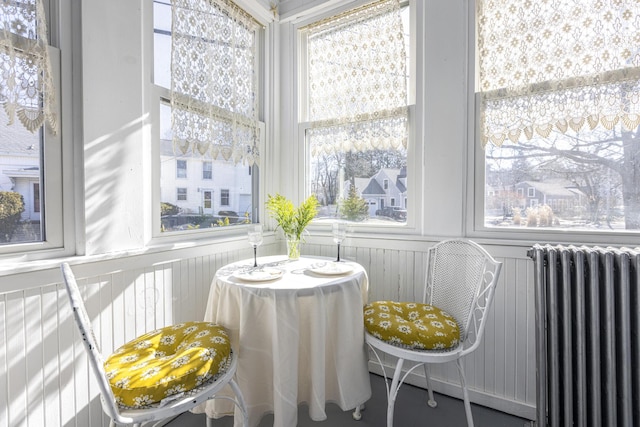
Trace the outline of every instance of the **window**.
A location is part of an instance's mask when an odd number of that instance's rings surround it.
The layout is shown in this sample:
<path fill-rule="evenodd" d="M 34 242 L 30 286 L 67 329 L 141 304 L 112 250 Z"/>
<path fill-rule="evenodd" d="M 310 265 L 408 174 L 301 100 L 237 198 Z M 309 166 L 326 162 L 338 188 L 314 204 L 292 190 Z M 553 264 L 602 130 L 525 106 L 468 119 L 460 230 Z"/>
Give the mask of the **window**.
<path fill-rule="evenodd" d="M 187 201 L 187 189 L 185 188 L 177 188 L 176 199 L 179 201 Z"/>
<path fill-rule="evenodd" d="M 207 180 L 211 180 L 212 178 L 212 162 L 206 161 L 202 163 L 203 172 L 202 173 L 202 179 Z"/>
<path fill-rule="evenodd" d="M 38 25 L 48 22 L 49 31 L 66 34 L 67 28 L 58 28 L 57 20 L 52 21 L 48 15 L 50 9 L 58 10 L 58 2 L 53 0 L 46 9 L 40 0 L 16 0 L 0 4 L 0 13 L 4 27 L 3 48 L 0 54 L 0 116 L 0 134 L 5 141 L 9 141 L 0 154 L 0 210 L 6 214 L 0 216 L 0 255 L 20 253 L 24 260 L 42 258 L 72 252 L 72 247 L 65 247 L 65 236 L 72 240 L 65 227 L 65 218 L 72 220 L 70 211 L 63 217 L 63 207 L 69 207 L 73 200 L 62 192 L 63 175 L 68 175 L 73 168 L 62 171 L 62 155 L 69 147 L 61 141 L 61 86 L 59 49 L 48 44 L 47 25 Z M 68 23 L 68 15 L 59 10 L 60 22 Z"/>
<path fill-rule="evenodd" d="M 231 211 L 242 213 L 251 221 L 258 221 L 253 207 L 257 205 L 259 177 L 259 148 L 264 138 L 264 123 L 257 121 L 262 90 L 260 74 L 262 52 L 257 49 L 262 46 L 263 26 L 230 1 L 218 0 L 198 3 L 199 10 L 190 9 L 184 0 L 153 0 L 154 52 L 153 90 L 156 96 L 160 127 L 156 142 L 159 162 L 159 197 L 160 215 L 156 216 L 158 235 L 171 232 L 188 233 L 218 226 L 220 218 L 214 208 L 213 194 L 222 194 L 223 187 L 233 198 L 227 195 L 225 207 Z M 180 183 L 183 194 L 175 191 L 177 178 L 181 179 Z M 191 195 L 187 199 L 186 187 Z M 210 19 L 217 20 L 214 26 Z M 199 227 L 185 227 L 189 224 Z"/>
<path fill-rule="evenodd" d="M 640 231 L 640 162 L 636 161 L 640 153 L 640 51 L 638 47 L 637 18 L 640 14 L 640 4 L 630 0 L 611 2 L 588 0 L 580 2 L 534 2 L 477 0 L 477 52 L 478 142 L 484 148 L 477 151 L 484 166 L 483 180 L 477 180 L 476 191 L 485 193 L 475 201 L 483 204 L 483 218 L 476 218 L 476 229 L 565 230 L 588 232 L 619 232 L 634 233 Z M 537 197 L 531 201 L 524 197 L 523 188 L 528 188 L 527 197 Z M 552 217 L 552 221 L 540 221 L 541 216 Z M 495 196 L 486 192 L 488 188 L 496 189 Z M 551 206 L 550 200 L 562 201 Z"/>
<path fill-rule="evenodd" d="M 176 178 L 187 178 L 187 161 L 185 160 L 176 160 Z"/>
<path fill-rule="evenodd" d="M 300 34 L 303 39 L 304 75 L 299 76 L 299 90 L 304 96 L 304 120 L 300 125 L 307 147 L 310 190 L 322 204 L 317 219 L 331 219 L 336 217 L 373 224 L 398 225 L 397 221 L 378 216 L 377 212 L 385 206 L 381 195 L 407 198 L 408 97 L 407 92 L 409 53 L 409 6 L 401 6 L 398 0 L 387 0 L 360 7 L 300 28 Z M 379 199 L 379 208 L 369 201 Z"/>
<path fill-rule="evenodd" d="M 230 198 L 229 191 L 228 189 L 221 189 L 220 192 L 220 204 L 223 206 L 229 206 L 230 202 Z"/>

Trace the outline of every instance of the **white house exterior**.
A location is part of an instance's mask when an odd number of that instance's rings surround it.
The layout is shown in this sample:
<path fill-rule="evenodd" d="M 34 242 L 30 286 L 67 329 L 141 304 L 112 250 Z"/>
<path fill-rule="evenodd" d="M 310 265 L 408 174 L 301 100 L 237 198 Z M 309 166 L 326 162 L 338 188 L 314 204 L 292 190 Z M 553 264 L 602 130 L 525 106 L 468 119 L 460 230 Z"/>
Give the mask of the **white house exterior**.
<path fill-rule="evenodd" d="M 22 221 L 40 221 L 40 138 L 38 133 L 33 134 L 18 123 L 10 126 L 6 125 L 6 116 L 3 110 L 0 121 L 0 191 L 12 191 L 20 193 L 24 198 L 25 209 L 22 215 Z"/>
<path fill-rule="evenodd" d="M 241 217 L 247 213 L 251 213 L 252 204 L 251 187 L 251 167 L 240 164 L 236 165 L 232 163 L 191 154 L 183 155 L 174 152 L 172 142 L 168 140 L 162 140 L 161 155 L 161 201 L 178 206 L 183 214 L 206 215 L 216 215 L 221 211 L 234 211 Z"/>
<path fill-rule="evenodd" d="M 387 206 L 397 206 L 406 209 L 407 205 L 406 168 L 400 169 L 382 169 L 370 178 L 355 178 L 354 181 L 358 194 L 368 202 L 369 206 L 369 217 L 375 217 L 377 211 Z M 350 183 L 346 181 L 344 197 L 348 197 L 348 192 L 350 187 Z"/>

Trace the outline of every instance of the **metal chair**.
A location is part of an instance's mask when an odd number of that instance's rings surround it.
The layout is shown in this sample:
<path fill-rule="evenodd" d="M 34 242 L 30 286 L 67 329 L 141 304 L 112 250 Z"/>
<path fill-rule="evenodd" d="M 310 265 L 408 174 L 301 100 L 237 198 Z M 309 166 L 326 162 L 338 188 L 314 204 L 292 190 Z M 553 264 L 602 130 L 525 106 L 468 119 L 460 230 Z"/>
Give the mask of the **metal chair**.
<path fill-rule="evenodd" d="M 83 340 L 84 346 L 88 356 L 90 368 L 97 381 L 101 395 L 102 407 L 107 416 L 111 419 L 110 426 L 121 425 L 132 425 L 138 427 L 145 423 L 166 420 L 189 410 L 211 398 L 223 398 L 232 401 L 241 411 L 243 418 L 243 426 L 248 427 L 248 418 L 245 403 L 241 392 L 234 379 L 237 366 L 237 358 L 232 349 L 230 359 L 225 370 L 221 370 L 213 379 L 191 390 L 186 390 L 182 393 L 170 396 L 158 403 L 147 405 L 141 408 L 129 408 L 118 404 L 104 367 L 104 362 L 79 290 L 73 273 L 68 263 L 62 263 L 61 269 L 75 319 Z M 231 387 L 235 394 L 235 398 L 215 395 L 227 384 Z"/>
<path fill-rule="evenodd" d="M 473 421 L 462 361 L 463 357 L 477 349 L 482 338 L 486 320 L 486 315 L 492 303 L 495 287 L 503 264 L 495 260 L 484 248 L 472 241 L 461 239 L 455 239 L 440 242 L 428 250 L 428 258 L 423 303 L 437 307 L 454 317 L 459 328 L 460 336 L 458 345 L 444 350 L 423 350 L 406 348 L 378 339 L 366 330 L 365 339 L 383 370 L 387 389 L 388 406 L 387 411 L 387 426 L 392 427 L 395 400 L 400 387 L 410 373 L 419 366 L 423 366 L 427 385 L 429 406 L 437 407 L 430 384 L 428 365 L 456 361 L 459 374 L 468 426 L 473 427 Z M 388 378 L 378 351 L 394 356 L 398 358 L 390 388 Z M 415 362 L 413 366 L 403 373 L 402 369 L 405 361 Z M 354 418 L 359 419 L 359 408 L 355 409 Z"/>

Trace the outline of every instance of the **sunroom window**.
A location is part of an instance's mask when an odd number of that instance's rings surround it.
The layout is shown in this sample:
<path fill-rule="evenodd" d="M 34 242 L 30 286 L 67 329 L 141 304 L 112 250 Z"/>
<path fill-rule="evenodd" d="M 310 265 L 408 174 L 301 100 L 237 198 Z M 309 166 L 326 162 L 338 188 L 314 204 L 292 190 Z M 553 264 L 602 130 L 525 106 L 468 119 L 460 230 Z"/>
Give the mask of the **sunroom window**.
<path fill-rule="evenodd" d="M 160 232 L 186 232 L 256 221 L 257 175 L 259 160 L 259 142 L 263 137 L 264 124 L 258 121 L 260 89 L 258 79 L 260 62 L 258 48 L 263 29 L 254 19 L 229 0 L 154 0 L 154 80 L 159 111 L 159 125 L 158 145 L 160 177 L 159 184 Z M 176 192 L 178 177 L 181 193 Z M 228 221 L 229 217 L 243 220 Z"/>
<path fill-rule="evenodd" d="M 63 226 L 62 167 L 62 146 L 60 138 L 60 112 L 59 95 L 60 69 L 59 50 L 49 45 L 46 21 L 55 27 L 40 0 L 14 0 L 0 4 L 0 40 L 3 48 L 0 52 L 0 115 L 0 177 L 0 254 L 18 252 L 23 253 L 41 249 L 64 248 Z"/>
<path fill-rule="evenodd" d="M 318 219 L 339 218 L 371 224 L 397 225 L 398 221 L 380 208 L 407 197 L 408 100 L 407 93 L 409 53 L 409 6 L 400 4 L 399 0 L 383 0 L 351 10 L 306 26 L 300 29 L 305 49 L 300 91 L 304 95 L 305 103 L 302 126 L 307 150 L 309 191 L 322 203 Z"/>
<path fill-rule="evenodd" d="M 480 156 L 484 157 L 484 179 L 476 187 L 476 191 L 484 191 L 484 198 L 476 198 L 476 203 L 483 203 L 483 218 L 476 218 L 478 228 L 497 229 L 637 232 L 640 228 L 640 33 L 636 18 L 640 15 L 640 3 L 630 0 L 607 2 L 596 0 L 557 2 L 533 2 L 517 0 L 477 0 L 478 76 L 477 85 Z"/>

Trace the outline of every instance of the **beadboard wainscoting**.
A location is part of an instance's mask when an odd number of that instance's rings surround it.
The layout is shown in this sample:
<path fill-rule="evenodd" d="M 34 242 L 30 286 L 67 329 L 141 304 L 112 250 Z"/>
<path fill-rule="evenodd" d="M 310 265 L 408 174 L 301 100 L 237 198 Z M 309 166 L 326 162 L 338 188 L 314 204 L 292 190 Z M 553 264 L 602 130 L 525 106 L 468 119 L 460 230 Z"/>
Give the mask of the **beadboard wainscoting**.
<path fill-rule="evenodd" d="M 503 265 L 483 340 L 477 350 L 465 358 L 464 365 L 471 401 L 476 403 L 531 420 L 535 419 L 536 390 L 534 289 L 533 284 L 533 264 L 526 255 L 527 247 L 482 245 Z M 433 242 L 421 242 L 401 240 L 380 240 L 375 242 L 349 241 L 342 251 L 345 259 L 356 261 L 364 266 L 369 275 L 369 301 L 392 299 L 404 301 L 421 300 L 424 289 L 426 250 Z M 462 399 L 457 368 L 454 363 L 435 365 L 431 368 L 432 385 L 435 391 Z M 328 245 L 308 245 L 304 248 L 303 253 L 312 255 L 335 256 L 337 247 Z M 426 384 L 422 369 L 416 369 L 409 376 L 406 382 L 424 388 Z M 393 376 L 395 361 L 392 356 L 385 355 L 382 359 L 388 376 Z M 370 372 L 383 374 L 374 355 L 370 354 Z"/>
<path fill-rule="evenodd" d="M 22 272 L 1 277 L 0 298 L 0 426 L 107 426 L 108 422 L 101 410 L 99 392 L 91 377 L 84 351 L 73 320 L 59 270 L 54 267 L 34 272 Z M 203 318 L 210 284 L 216 270 L 225 264 L 252 256 L 251 248 L 244 241 L 204 248 L 183 249 L 123 258 L 72 263 L 103 353 L 107 354 L 137 335 L 169 324 Z M 465 361 L 472 401 L 529 419 L 535 418 L 535 374 L 533 281 L 532 265 L 524 247 L 491 246 L 486 248 L 504 264 L 483 344 Z M 424 277 L 425 249 L 434 242 L 379 241 L 372 239 L 350 240 L 343 247 L 343 257 L 360 263 L 367 269 L 370 284 L 369 300 L 392 299 L 411 300 L 421 298 Z M 432 369 L 435 390 L 458 397 L 456 367 L 452 365 Z M 335 256 L 335 246 L 325 242 L 317 243 L 311 238 L 303 247 L 302 254 Z M 284 254 L 284 241 L 278 241 L 259 247 L 260 255 Z M 425 378 L 414 373 L 407 382 L 422 386 Z M 372 363 L 371 372 L 379 372 L 379 368 Z"/>

